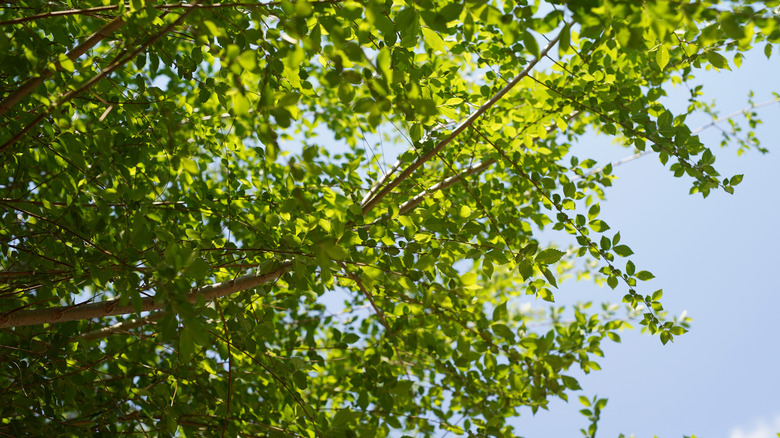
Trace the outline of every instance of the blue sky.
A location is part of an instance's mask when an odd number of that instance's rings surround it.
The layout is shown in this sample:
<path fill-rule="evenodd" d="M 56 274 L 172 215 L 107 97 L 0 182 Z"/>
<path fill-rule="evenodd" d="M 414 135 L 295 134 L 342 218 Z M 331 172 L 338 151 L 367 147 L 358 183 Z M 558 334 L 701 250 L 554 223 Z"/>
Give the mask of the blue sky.
<path fill-rule="evenodd" d="M 764 123 L 757 131 L 769 153 L 764 156 L 753 149 L 738 158 L 735 147 L 721 149 L 718 129 L 708 129 L 700 137 L 717 154 L 716 168 L 725 176 L 744 173 L 745 177 L 732 196 L 719 191 L 702 200 L 700 195 L 689 195 L 690 179 L 676 178 L 651 155 L 614 168 L 618 179 L 601 204 L 602 216 L 635 252 L 632 258 L 638 268 L 651 270 L 657 278 L 643 285 L 646 293 L 663 287 L 665 308 L 675 315 L 685 311 L 693 318 L 692 331 L 663 347 L 657 338 L 630 332 L 622 334 L 622 344 L 607 343 L 601 371 L 581 377 L 582 395 L 608 397 L 609 401 L 600 421 L 598 436 L 675 437 L 694 434 L 701 438 L 775 438 L 780 430 L 780 317 L 780 289 L 775 270 L 780 268 L 780 220 L 780 103 L 757 110 Z M 753 89 L 755 103 L 773 99 L 772 91 L 780 92 L 780 65 L 776 56 L 767 61 L 762 46 L 748 54 L 740 69 L 730 72 L 696 72 L 696 83 L 703 84 L 705 96 L 716 100 L 722 115 L 746 108 L 748 91 Z M 568 404 L 559 400 L 551 404 L 550 411 L 531 416 L 530 411 L 516 422 L 518 434 L 526 437 L 577 436 L 587 420 L 577 412 L 582 407 L 574 396 Z M 565 302 L 582 300 L 618 302 L 625 291 L 597 287 L 591 283 L 566 282 L 555 295 Z M 611 144 L 608 137 L 593 136 L 582 140 L 575 152 L 596 158 L 603 164 L 630 155 L 630 151 Z M 684 88 L 669 88 L 671 106 L 681 108 L 688 93 Z M 712 119 L 705 116 L 688 120 L 692 129 L 708 123 Z"/>

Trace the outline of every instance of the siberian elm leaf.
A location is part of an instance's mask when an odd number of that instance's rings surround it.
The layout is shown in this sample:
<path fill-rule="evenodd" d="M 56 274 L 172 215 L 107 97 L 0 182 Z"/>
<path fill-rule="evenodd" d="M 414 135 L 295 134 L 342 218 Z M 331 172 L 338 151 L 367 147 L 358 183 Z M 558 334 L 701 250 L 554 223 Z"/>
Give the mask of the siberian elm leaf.
<path fill-rule="evenodd" d="M 198 257 L 186 268 L 186 274 L 192 277 L 197 280 L 204 279 L 209 273 L 211 269 L 210 264 L 200 257 Z"/>
<path fill-rule="evenodd" d="M 494 308 L 492 316 L 492 320 L 497 323 L 506 321 L 508 317 L 507 302 L 505 301 L 498 305 Z"/>
<path fill-rule="evenodd" d="M 608 230 L 611 228 L 602 220 L 598 219 L 589 222 L 589 227 L 594 231 L 599 232 L 603 232 Z"/>
<path fill-rule="evenodd" d="M 660 70 L 663 70 L 668 63 L 670 58 L 667 46 L 665 44 L 661 44 L 658 48 L 656 55 L 656 62 Z"/>
<path fill-rule="evenodd" d="M 643 281 L 648 281 L 656 277 L 651 272 L 644 270 L 643 270 L 638 272 L 637 271 L 636 278 Z"/>
<path fill-rule="evenodd" d="M 598 215 L 600 211 L 600 207 L 599 204 L 594 204 L 589 208 L 588 215 L 588 219 L 591 220 L 595 219 Z"/>
<path fill-rule="evenodd" d="M 577 390 L 581 389 L 581 387 L 577 380 L 575 378 L 568 376 L 562 375 L 561 378 L 567 388 L 573 390 Z"/>
<path fill-rule="evenodd" d="M 428 46 L 435 51 L 441 52 L 443 53 L 447 51 L 447 48 L 443 40 L 437 32 L 427 27 L 423 27 L 422 30 L 423 39 Z"/>
<path fill-rule="evenodd" d="M 626 245 L 617 245 L 613 247 L 613 251 L 618 255 L 622 257 L 627 257 L 633 254 L 633 251 Z"/>
<path fill-rule="evenodd" d="M 540 56 L 540 51 L 539 46 L 534 36 L 526 29 L 523 33 L 523 42 L 527 51 L 533 55 L 537 58 Z"/>
<path fill-rule="evenodd" d="M 731 70 L 727 60 L 724 56 L 717 52 L 710 50 L 705 53 L 705 55 L 708 61 L 715 67 L 720 69 L 724 69 Z"/>
<path fill-rule="evenodd" d="M 561 259 L 566 252 L 552 248 L 548 248 L 538 253 L 535 258 L 535 262 L 541 264 L 551 264 L 555 263 Z"/>
<path fill-rule="evenodd" d="M 543 288 L 538 291 L 538 295 L 545 301 L 552 302 L 554 302 L 554 296 L 552 292 L 548 289 L 547 288 Z"/>
<path fill-rule="evenodd" d="M 557 284 L 555 276 L 553 274 L 546 266 L 542 265 L 540 269 L 545 277 L 552 286 L 556 288 L 558 287 Z"/>
<path fill-rule="evenodd" d="M 518 271 L 525 281 L 529 279 L 533 276 L 533 264 L 527 259 L 523 259 L 518 265 Z"/>

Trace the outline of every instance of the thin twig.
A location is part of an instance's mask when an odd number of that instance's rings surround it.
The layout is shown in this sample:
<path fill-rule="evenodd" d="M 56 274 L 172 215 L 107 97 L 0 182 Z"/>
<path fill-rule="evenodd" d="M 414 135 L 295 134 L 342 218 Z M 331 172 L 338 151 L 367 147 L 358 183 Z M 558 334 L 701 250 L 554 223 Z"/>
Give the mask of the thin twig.
<path fill-rule="evenodd" d="M 364 286 L 362 282 L 359 278 L 346 268 L 343 262 L 339 261 L 338 263 L 348 275 L 357 285 L 363 294 L 369 301 L 371 305 L 377 314 L 380 321 L 385 328 L 388 334 L 390 333 L 390 329 L 385 318 L 384 314 L 375 303 L 372 295 Z M 410 373 L 407 367 L 395 346 L 392 347 L 400 363 L 403 366 L 408 378 L 411 379 Z"/>
<path fill-rule="evenodd" d="M 723 122 L 727 121 L 740 115 L 747 114 L 749 111 L 767 106 L 780 102 L 780 98 L 776 98 L 774 99 L 746 107 L 742 110 L 734 112 L 728 115 L 715 120 L 691 131 L 691 135 L 696 135 L 707 129 L 715 126 Z M 614 167 L 615 167 L 626 163 L 655 152 L 651 149 L 646 150 L 613 162 L 608 165 Z M 578 175 L 572 178 L 572 182 L 594 174 L 602 172 L 608 166 L 603 166 L 593 170 L 582 176 Z"/>
<path fill-rule="evenodd" d="M 84 333 L 76 337 L 76 341 L 88 341 L 105 338 L 115 333 L 121 332 L 125 333 L 130 330 L 136 328 L 149 324 L 163 318 L 171 313 L 167 311 L 156 311 L 158 312 L 153 312 L 144 317 L 128 321 L 124 321 L 96 330 Z"/>

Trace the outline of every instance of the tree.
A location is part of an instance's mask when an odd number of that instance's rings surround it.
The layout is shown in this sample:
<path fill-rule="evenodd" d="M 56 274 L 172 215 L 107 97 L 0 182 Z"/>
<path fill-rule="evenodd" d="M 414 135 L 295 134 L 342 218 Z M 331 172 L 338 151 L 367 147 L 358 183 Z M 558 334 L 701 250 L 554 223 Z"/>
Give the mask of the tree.
<path fill-rule="evenodd" d="M 628 259 L 633 252 L 599 216 L 599 201 L 612 183 L 611 166 L 570 154 L 570 147 L 589 132 L 604 133 L 639 154 L 655 154 L 677 176 L 691 179 L 691 193 L 732 192 L 743 176 L 722 177 L 713 166 L 716 157 L 685 122 L 689 113 L 714 110 L 693 87 L 687 112 L 675 115 L 662 103 L 668 84 L 687 84 L 699 68 L 727 69 L 759 42 L 769 57 L 780 36 L 777 2 L 715 2 L 555 1 L 545 2 L 321 1 L 157 4 L 138 0 L 123 4 L 29 1 L 0 8 L 0 112 L 2 293 L 0 327 L 3 433 L 83 436 L 107 433 L 305 437 L 467 434 L 475 436 L 514 436 L 509 418 L 545 407 L 552 397 L 566 398 L 580 386 L 570 369 L 597 370 L 601 342 L 636 323 L 665 343 L 686 332 L 689 320 L 666 315 L 660 292 L 641 287 L 654 276 Z M 552 302 L 559 282 L 571 275 L 609 285 L 624 304 L 586 303 L 540 312 L 517 305 L 523 295 Z M 574 239 L 562 250 L 539 234 L 549 228 Z M 603 401 L 595 398 L 586 435 L 594 436 Z M 404 148 L 395 165 L 386 167 L 384 148 Z M 739 146 L 764 151 L 750 135 Z M 334 314 L 338 293 L 345 297 L 340 313 Z M 748 132 L 759 120 L 748 110 Z"/>

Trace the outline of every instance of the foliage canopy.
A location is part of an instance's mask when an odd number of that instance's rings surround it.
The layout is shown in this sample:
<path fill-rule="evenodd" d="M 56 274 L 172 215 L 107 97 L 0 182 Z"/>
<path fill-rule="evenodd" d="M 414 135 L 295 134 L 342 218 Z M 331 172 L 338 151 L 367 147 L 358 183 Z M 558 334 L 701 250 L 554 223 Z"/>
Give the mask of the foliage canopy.
<path fill-rule="evenodd" d="M 476 436 L 515 436 L 509 419 L 580 389 L 571 369 L 599 370 L 600 343 L 635 321 L 665 343 L 686 331 L 688 320 L 667 317 L 661 304 L 662 292 L 642 290 L 651 273 L 633 265 L 631 248 L 599 216 L 599 201 L 613 182 L 610 167 L 569 151 L 585 133 L 601 132 L 637 153 L 655 153 L 674 175 L 691 180 L 691 193 L 732 192 L 743 176 L 721 176 L 714 167 L 715 156 L 685 122 L 689 113 L 713 110 L 691 86 L 688 111 L 676 115 L 663 104 L 669 84 L 688 84 L 698 69 L 728 69 L 758 43 L 769 57 L 780 36 L 777 2 L 501 1 L 353 0 L 159 4 L 143 0 L 122 3 L 25 0 L 0 7 L 0 251 L 1 432 L 16 436 L 30 430 L 53 436 L 86 436 L 110 433 L 252 436 L 438 436 L 445 431 Z M 586 303 L 541 311 L 519 304 L 524 296 L 552 301 L 559 282 L 570 275 L 610 285 L 626 305 Z M 573 236 L 571 248 L 557 248 L 539 234 L 549 229 Z M 586 435 L 593 436 L 604 400 L 583 401 L 594 406 Z M 751 135 L 740 148 L 761 148 Z M 384 164 L 400 148 L 395 166 Z M 758 122 L 749 111 L 750 130 Z"/>

